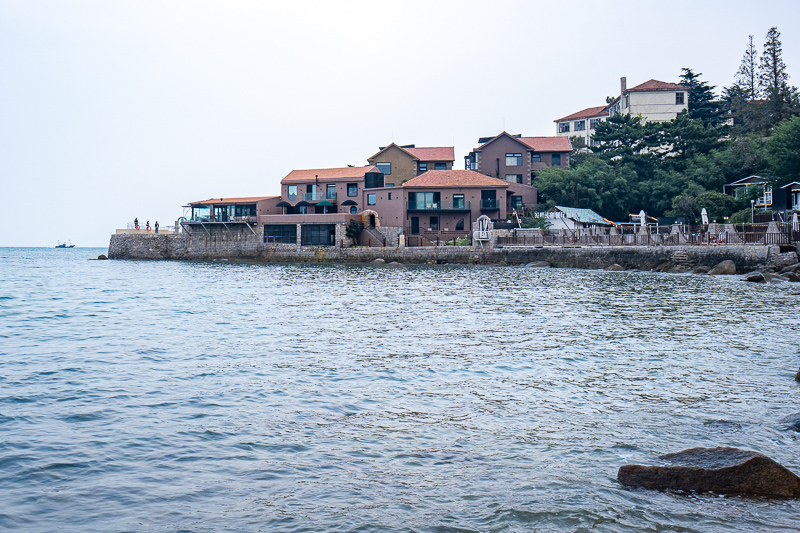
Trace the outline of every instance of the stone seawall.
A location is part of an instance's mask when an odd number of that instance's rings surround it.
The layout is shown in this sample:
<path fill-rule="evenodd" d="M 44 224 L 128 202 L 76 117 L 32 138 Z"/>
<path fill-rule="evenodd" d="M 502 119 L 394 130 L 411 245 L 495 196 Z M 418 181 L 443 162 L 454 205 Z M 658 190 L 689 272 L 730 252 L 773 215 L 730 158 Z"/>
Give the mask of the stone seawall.
<path fill-rule="evenodd" d="M 462 246 L 369 248 L 365 247 L 344 248 L 264 244 L 260 235 L 243 228 L 237 231 L 216 231 L 202 234 L 156 235 L 111 235 L 108 256 L 112 259 L 211 260 L 217 259 L 276 262 L 322 262 L 365 263 L 380 259 L 384 261 L 417 264 L 488 264 L 513 265 L 544 261 L 557 268 L 579 268 L 600 269 L 616 263 L 627 269 L 649 270 L 667 264 L 690 266 L 713 266 L 724 260 L 733 260 L 738 272 L 747 272 L 774 264 L 779 258 L 780 250 L 779 246 L 749 245 L 690 246 L 621 246 L 565 247 L 558 246 L 487 248 Z"/>

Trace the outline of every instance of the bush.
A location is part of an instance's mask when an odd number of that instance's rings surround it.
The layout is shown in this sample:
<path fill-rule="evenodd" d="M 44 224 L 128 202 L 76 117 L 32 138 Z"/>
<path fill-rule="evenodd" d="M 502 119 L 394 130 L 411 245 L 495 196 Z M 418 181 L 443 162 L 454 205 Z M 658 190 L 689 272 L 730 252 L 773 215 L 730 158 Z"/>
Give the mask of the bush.
<path fill-rule="evenodd" d="M 345 229 L 346 236 L 356 242 L 364 228 L 364 224 L 355 220 L 351 219 Z"/>

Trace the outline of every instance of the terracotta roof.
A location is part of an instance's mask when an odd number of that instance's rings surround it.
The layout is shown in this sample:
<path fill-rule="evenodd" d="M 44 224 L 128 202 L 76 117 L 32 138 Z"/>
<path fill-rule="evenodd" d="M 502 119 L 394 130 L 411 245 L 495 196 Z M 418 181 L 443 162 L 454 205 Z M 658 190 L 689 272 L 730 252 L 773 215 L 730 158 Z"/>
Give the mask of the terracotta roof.
<path fill-rule="evenodd" d="M 573 150 L 569 137 L 563 136 L 557 136 L 555 137 L 521 137 L 517 139 L 522 142 L 537 152 L 569 152 Z"/>
<path fill-rule="evenodd" d="M 572 120 L 582 118 L 587 118 L 599 116 L 608 116 L 608 105 L 601 106 L 588 108 L 556 120 L 553 122 L 559 122 L 568 120 Z"/>
<path fill-rule="evenodd" d="M 652 79 L 632 88 L 627 89 L 625 92 L 656 91 L 686 91 L 690 89 L 688 87 L 676 84 L 664 82 Z"/>
<path fill-rule="evenodd" d="M 509 182 L 488 176 L 472 170 L 430 170 L 404 183 L 402 187 L 475 187 L 498 186 L 508 186 Z"/>
<path fill-rule="evenodd" d="M 417 147 L 413 148 L 405 148 L 405 150 L 422 161 L 454 161 L 454 147 Z"/>
<path fill-rule="evenodd" d="M 279 196 L 269 196 L 265 197 L 236 197 L 218 198 L 214 198 L 202 201 L 198 201 L 189 203 L 190 206 L 201 204 L 201 205 L 218 204 L 252 203 L 264 200 L 279 198 Z"/>
<path fill-rule="evenodd" d="M 317 179 L 344 179 L 363 178 L 367 172 L 380 172 L 376 166 L 366 166 L 362 167 L 350 167 L 321 169 L 294 170 L 281 180 L 281 183 L 295 181 L 305 181 Z"/>

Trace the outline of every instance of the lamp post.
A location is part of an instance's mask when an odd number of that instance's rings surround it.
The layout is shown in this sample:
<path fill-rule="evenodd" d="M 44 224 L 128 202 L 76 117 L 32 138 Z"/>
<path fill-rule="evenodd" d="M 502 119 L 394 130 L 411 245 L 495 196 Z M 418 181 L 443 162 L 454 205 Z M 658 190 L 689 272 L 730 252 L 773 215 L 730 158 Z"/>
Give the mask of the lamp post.
<path fill-rule="evenodd" d="M 754 222 L 754 206 L 755 200 L 751 199 L 751 224 L 755 223 Z"/>

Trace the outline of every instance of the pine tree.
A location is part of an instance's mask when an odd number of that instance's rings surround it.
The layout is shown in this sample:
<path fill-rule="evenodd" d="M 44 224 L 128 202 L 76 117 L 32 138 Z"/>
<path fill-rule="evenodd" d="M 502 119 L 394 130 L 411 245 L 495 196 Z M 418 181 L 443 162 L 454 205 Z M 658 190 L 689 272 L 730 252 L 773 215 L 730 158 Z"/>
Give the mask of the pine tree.
<path fill-rule="evenodd" d="M 705 125 L 712 125 L 717 126 L 720 122 L 720 111 L 718 103 L 715 102 L 715 96 L 713 90 L 716 86 L 709 86 L 707 82 L 699 80 L 702 73 L 695 74 L 690 68 L 683 68 L 683 73 L 680 77 L 680 84 L 689 88 L 688 95 L 688 99 L 689 117 L 702 120 Z"/>
<path fill-rule="evenodd" d="M 782 55 L 782 44 L 780 40 L 780 33 L 775 26 L 768 31 L 766 40 L 760 61 L 759 77 L 767 102 L 767 126 L 773 126 L 782 120 L 798 112 L 798 97 L 797 88 L 788 85 L 789 76 Z"/>
<path fill-rule="evenodd" d="M 741 90 L 742 95 L 751 103 L 760 97 L 762 92 L 757 53 L 753 40 L 753 35 L 750 35 L 748 45 L 746 49 L 740 66 L 735 78 L 735 82 Z"/>

